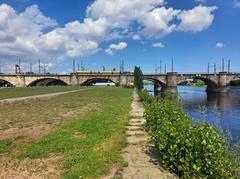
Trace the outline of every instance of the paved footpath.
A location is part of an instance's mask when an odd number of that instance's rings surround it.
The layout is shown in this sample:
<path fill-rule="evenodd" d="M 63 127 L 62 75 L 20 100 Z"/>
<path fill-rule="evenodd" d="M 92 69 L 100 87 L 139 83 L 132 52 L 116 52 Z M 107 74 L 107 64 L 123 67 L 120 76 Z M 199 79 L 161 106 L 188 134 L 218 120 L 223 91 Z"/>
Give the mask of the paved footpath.
<path fill-rule="evenodd" d="M 93 89 L 95 88 L 85 88 L 83 89 L 76 90 L 61 92 L 51 93 L 39 95 L 30 96 L 24 97 L 12 98 L 4 99 L 0 100 L 0 103 L 11 103 L 19 101 L 34 99 L 44 98 L 48 98 L 57 96 L 61 95 L 75 92 L 88 90 Z"/>
<path fill-rule="evenodd" d="M 144 110 L 144 106 L 140 101 L 138 95 L 136 91 L 134 91 L 133 98 L 131 114 L 131 118 L 129 123 L 126 127 L 127 131 L 126 130 L 127 136 L 128 146 L 124 151 L 123 156 L 128 165 L 124 170 L 122 174 L 122 179 L 168 179 L 177 178 L 162 169 L 159 165 L 157 160 L 159 155 L 155 148 L 148 143 L 148 137 L 146 132 L 144 131 L 143 126 L 146 121 L 143 117 Z"/>

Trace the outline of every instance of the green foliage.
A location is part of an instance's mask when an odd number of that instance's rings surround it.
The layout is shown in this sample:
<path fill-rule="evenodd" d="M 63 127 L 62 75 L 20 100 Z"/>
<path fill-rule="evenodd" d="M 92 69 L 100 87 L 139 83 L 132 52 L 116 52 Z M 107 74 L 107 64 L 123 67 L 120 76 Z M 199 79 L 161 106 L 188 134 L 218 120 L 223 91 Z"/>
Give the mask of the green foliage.
<path fill-rule="evenodd" d="M 206 85 L 205 82 L 204 82 L 201 80 L 195 80 L 192 82 L 188 82 L 186 81 L 181 83 L 180 85 L 187 86 L 205 86 Z"/>
<path fill-rule="evenodd" d="M 232 86 L 240 86 L 240 80 L 235 80 L 237 81 L 231 81 L 230 84 Z"/>
<path fill-rule="evenodd" d="M 153 102 L 157 100 L 156 99 L 154 96 L 150 95 L 149 94 L 147 90 L 142 90 L 144 91 L 138 91 L 139 99 L 140 97 L 141 103 L 142 101 L 145 105 Z"/>
<path fill-rule="evenodd" d="M 135 65 L 134 74 L 134 83 L 135 87 L 139 90 L 142 90 L 143 88 L 143 74 L 140 68 L 141 67 L 136 67 Z"/>
<path fill-rule="evenodd" d="M 150 81 L 143 81 L 143 84 L 146 85 L 154 85 L 154 82 Z"/>
<path fill-rule="evenodd" d="M 235 145 L 231 148 L 230 155 L 230 159 L 232 162 L 232 168 L 235 168 L 233 175 L 236 176 L 238 176 L 239 178 L 240 174 L 240 145 L 238 142 L 237 144 L 233 144 Z"/>
<path fill-rule="evenodd" d="M 179 93 L 166 92 L 164 92 L 160 94 L 159 99 L 164 99 L 173 101 L 178 104 L 180 102 L 180 98 L 178 94 Z"/>
<path fill-rule="evenodd" d="M 5 140 L 0 140 L 0 154 L 7 152 L 8 152 L 12 149 L 13 145 L 12 141 L 9 139 L 3 139 Z"/>
<path fill-rule="evenodd" d="M 204 86 L 205 84 L 206 83 L 201 80 L 196 80 L 195 85 L 198 86 Z"/>
<path fill-rule="evenodd" d="M 146 123 L 146 129 L 159 152 L 161 165 L 170 171 L 175 173 L 182 178 L 228 178 L 237 176 L 236 173 L 236 169 L 231 161 L 230 153 L 228 151 L 227 144 L 218 132 L 209 124 L 198 121 L 193 124 L 192 120 L 188 117 L 176 103 L 167 99 L 163 99 L 159 101 L 154 101 L 146 105 L 145 115 Z M 142 99 L 148 99 L 146 96 Z"/>

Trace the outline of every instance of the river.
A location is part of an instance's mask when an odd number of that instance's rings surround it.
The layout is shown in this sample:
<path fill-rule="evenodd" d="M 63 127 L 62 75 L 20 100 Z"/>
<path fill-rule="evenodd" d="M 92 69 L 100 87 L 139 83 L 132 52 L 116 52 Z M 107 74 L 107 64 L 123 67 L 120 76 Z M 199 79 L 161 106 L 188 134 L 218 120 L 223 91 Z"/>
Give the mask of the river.
<path fill-rule="evenodd" d="M 240 135 L 240 88 L 232 87 L 229 93 L 225 94 L 207 94 L 204 87 L 200 87 L 178 86 L 178 90 L 180 98 L 180 102 L 183 109 L 193 120 L 197 120 L 206 121 L 214 125 L 221 127 L 223 130 L 231 132 L 235 142 Z M 153 85 L 148 85 L 144 87 L 148 90 L 153 91 Z"/>

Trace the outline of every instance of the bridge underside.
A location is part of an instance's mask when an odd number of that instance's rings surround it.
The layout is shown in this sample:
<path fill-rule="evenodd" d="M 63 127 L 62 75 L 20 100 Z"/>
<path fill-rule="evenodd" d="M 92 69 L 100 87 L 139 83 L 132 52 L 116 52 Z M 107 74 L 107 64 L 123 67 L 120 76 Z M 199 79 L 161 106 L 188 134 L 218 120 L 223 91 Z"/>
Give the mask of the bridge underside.
<path fill-rule="evenodd" d="M 32 82 L 28 85 L 29 87 L 38 86 L 67 86 L 68 84 L 61 80 L 52 78 L 42 78 L 44 79 L 39 79 Z"/>
<path fill-rule="evenodd" d="M 0 80 L 0 87 L 13 87 L 14 85 L 8 81 L 4 80 Z"/>
<path fill-rule="evenodd" d="M 116 82 L 113 81 L 113 80 L 105 78 L 91 78 L 93 79 L 89 79 L 82 83 L 81 86 L 91 86 L 96 84 L 97 83 L 114 83 L 116 86 Z"/>

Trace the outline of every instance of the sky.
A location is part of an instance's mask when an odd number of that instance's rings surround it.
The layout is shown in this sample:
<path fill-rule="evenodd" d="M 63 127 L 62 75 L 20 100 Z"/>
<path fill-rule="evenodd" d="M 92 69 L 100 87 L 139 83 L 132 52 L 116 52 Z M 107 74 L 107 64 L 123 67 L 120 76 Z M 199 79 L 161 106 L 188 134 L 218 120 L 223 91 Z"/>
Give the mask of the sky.
<path fill-rule="evenodd" d="M 14 73 L 14 64 L 18 63 L 19 57 L 21 60 L 22 71 L 27 72 L 31 62 L 33 65 L 33 71 L 37 72 L 38 60 L 40 59 L 42 64 L 45 64 L 48 72 L 59 73 L 69 73 L 73 71 L 72 63 L 74 59 L 76 64 L 82 64 L 86 70 L 96 71 L 101 70 L 104 66 L 106 70 L 119 69 L 120 60 L 124 60 L 125 70 L 132 71 L 135 66 L 140 66 L 144 73 L 155 73 L 156 69 L 159 72 L 160 61 L 162 61 L 162 67 L 167 66 L 167 71 L 171 71 L 171 62 L 173 59 L 174 65 L 174 71 L 181 72 L 206 72 L 208 63 L 212 64 L 216 62 L 219 71 L 222 63 L 221 59 L 224 58 L 227 66 L 227 60 L 231 59 L 231 71 L 240 71 L 240 0 L 149 0 L 145 1 L 141 0 L 0 0 L 0 62 L 1 72 L 8 73 Z"/>

